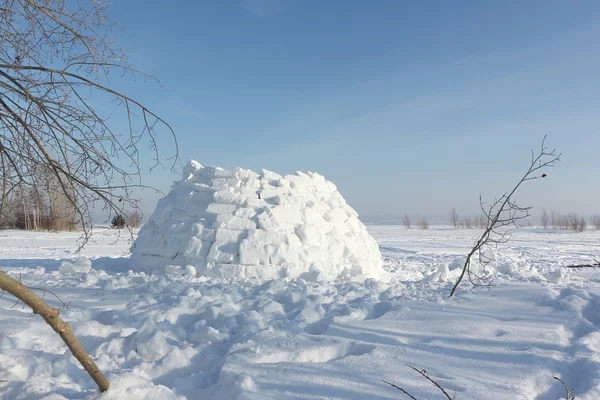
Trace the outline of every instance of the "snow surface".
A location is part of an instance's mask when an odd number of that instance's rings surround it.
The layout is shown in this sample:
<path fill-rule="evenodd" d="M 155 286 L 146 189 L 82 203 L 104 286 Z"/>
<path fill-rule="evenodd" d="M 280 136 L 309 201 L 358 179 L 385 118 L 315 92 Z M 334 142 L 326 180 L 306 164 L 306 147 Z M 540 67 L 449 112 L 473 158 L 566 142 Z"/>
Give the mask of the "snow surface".
<path fill-rule="evenodd" d="M 308 280 L 344 278 L 359 280 L 367 278 L 380 278 L 383 271 L 380 252 L 376 243 L 359 220 L 358 215 L 345 201 L 334 184 L 318 174 L 310 172 L 283 176 L 264 169 L 261 174 L 240 168 L 226 170 L 189 161 L 183 169 L 182 180 L 175 182 L 170 193 L 158 202 L 156 210 L 142 229 L 132 249 L 131 265 L 135 270 L 149 272 L 166 269 L 169 265 L 192 266 L 199 275 L 226 278 L 248 279 L 302 278 Z"/>
<path fill-rule="evenodd" d="M 553 400 L 564 398 L 564 388 L 551 376 L 560 376 L 574 389 L 577 400 L 600 399 L 600 271 L 593 269 L 569 270 L 560 266 L 589 261 L 600 254 L 600 232 L 569 233 L 538 230 L 516 230 L 511 242 L 494 250 L 495 287 L 486 290 L 462 286 L 456 298 L 447 297 L 460 263 L 479 231 L 473 230 L 406 230 L 396 226 L 372 226 L 368 228 L 379 244 L 390 281 L 374 280 L 247 279 L 241 280 L 196 275 L 184 265 L 174 265 L 156 274 L 132 271 L 128 254 L 129 238 L 109 229 L 97 231 L 92 242 L 79 254 L 75 254 L 77 234 L 0 231 L 0 267 L 29 286 L 48 288 L 68 302 L 71 311 L 62 313 L 112 383 L 107 393 L 99 395 L 92 381 L 72 357 L 58 336 L 38 317 L 6 294 L 0 298 L 0 399 L 219 399 L 400 399 L 406 397 L 381 381 L 396 383 L 420 399 L 441 399 L 433 386 L 406 367 L 407 362 L 426 371 L 459 399 L 496 400 L 500 399 Z M 64 260 L 78 266 L 81 255 L 92 260 L 89 272 L 60 272 Z M 55 298 L 45 297 L 52 305 L 59 305 Z"/>
<path fill-rule="evenodd" d="M 91 268 L 92 268 L 92 264 L 90 259 L 84 256 L 82 256 L 73 261 L 66 261 L 68 260 L 63 261 L 59 267 L 59 272 L 65 274 L 67 273 L 90 272 Z"/>

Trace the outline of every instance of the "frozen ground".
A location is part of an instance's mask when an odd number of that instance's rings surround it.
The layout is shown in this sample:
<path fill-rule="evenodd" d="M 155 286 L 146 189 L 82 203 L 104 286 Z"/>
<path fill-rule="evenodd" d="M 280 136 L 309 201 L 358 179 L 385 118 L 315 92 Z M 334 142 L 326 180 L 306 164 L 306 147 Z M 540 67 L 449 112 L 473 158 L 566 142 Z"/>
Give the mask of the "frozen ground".
<path fill-rule="evenodd" d="M 600 399 L 600 270 L 566 270 L 562 265 L 589 261 L 600 254 L 600 232 L 577 233 L 522 230 L 497 251 L 495 288 L 474 290 L 466 287 L 453 299 L 446 298 L 457 272 L 456 267 L 478 231 L 441 229 L 422 231 L 390 226 L 370 226 L 370 231 L 379 243 L 390 282 L 306 281 L 233 281 L 195 277 L 190 269 L 174 267 L 160 276 L 128 271 L 128 236 L 116 240 L 113 230 L 100 230 L 82 254 L 92 260 L 76 258 L 73 234 L 0 232 L 0 267 L 29 286 L 49 288 L 70 304 L 70 312 L 64 313 L 77 335 L 112 381 L 111 389 L 100 397 L 93 383 L 66 351 L 62 342 L 41 319 L 6 295 L 0 297 L 0 398 L 5 399 L 292 399 L 402 399 L 404 395 L 382 382 L 382 378 L 405 388 L 419 399 L 441 399 L 434 387 L 404 365 L 408 363 L 425 370 L 459 399 L 555 400 L 564 397 L 564 389 L 551 377 L 558 374 L 574 389 L 577 400 Z"/>

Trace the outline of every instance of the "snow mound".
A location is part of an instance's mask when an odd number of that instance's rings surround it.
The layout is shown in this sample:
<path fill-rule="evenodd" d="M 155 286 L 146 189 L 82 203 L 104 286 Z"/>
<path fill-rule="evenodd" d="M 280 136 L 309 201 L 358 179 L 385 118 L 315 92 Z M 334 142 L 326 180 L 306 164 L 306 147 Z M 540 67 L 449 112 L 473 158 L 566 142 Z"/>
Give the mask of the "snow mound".
<path fill-rule="evenodd" d="M 151 318 L 146 318 L 136 332 L 133 341 L 134 349 L 143 360 L 158 360 L 167 354 L 170 348 L 161 330 L 157 326 Z"/>
<path fill-rule="evenodd" d="M 162 270 L 170 265 L 193 266 L 199 275 L 238 279 L 257 278 L 266 279 L 299 277 L 309 280 L 345 278 L 350 279 L 379 278 L 382 273 L 381 255 L 377 244 L 360 221 L 357 214 L 346 202 L 333 183 L 316 173 L 309 172 L 283 176 L 264 169 L 261 174 L 241 168 L 226 170 L 189 161 L 183 169 L 182 180 L 175 182 L 170 193 L 158 202 L 156 210 L 141 230 L 132 248 L 131 264 L 134 269 L 148 271 Z"/>
<path fill-rule="evenodd" d="M 59 268 L 59 272 L 64 274 L 71 273 L 81 273 L 79 272 L 89 273 L 91 269 L 92 265 L 91 261 L 88 257 L 82 256 L 72 262 L 68 261 L 64 261 L 60 264 Z"/>

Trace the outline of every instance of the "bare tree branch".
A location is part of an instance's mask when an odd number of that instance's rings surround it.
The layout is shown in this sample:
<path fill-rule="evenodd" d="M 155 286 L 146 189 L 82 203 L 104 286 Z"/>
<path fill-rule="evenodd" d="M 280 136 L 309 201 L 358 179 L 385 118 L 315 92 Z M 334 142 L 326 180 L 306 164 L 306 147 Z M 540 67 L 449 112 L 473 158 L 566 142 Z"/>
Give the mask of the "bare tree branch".
<path fill-rule="evenodd" d="M 417 398 L 413 396 L 402 388 L 394 384 L 384 380 L 381 380 L 385 383 L 391 386 L 400 391 L 406 395 L 411 399 L 414 400 L 418 400 Z"/>
<path fill-rule="evenodd" d="M 594 263 L 587 264 L 583 264 L 567 265 L 564 267 L 569 268 L 600 268 L 600 261 L 594 259 Z"/>
<path fill-rule="evenodd" d="M 429 376 L 426 370 L 421 370 L 409 364 L 405 364 L 410 368 L 419 374 L 424 378 L 436 386 L 439 391 L 449 400 L 453 400 L 455 398 L 450 396 L 447 392 L 439 383 Z M 406 395 L 413 400 L 419 400 L 408 392 L 402 388 L 394 384 L 384 380 L 382 381 L 400 391 Z"/>
<path fill-rule="evenodd" d="M 525 182 L 546 177 L 546 173 L 536 174 L 539 170 L 549 167 L 553 167 L 560 159 L 560 155 L 554 150 L 549 151 L 545 144 L 546 136 L 542 139 L 540 150 L 537 154 L 532 150 L 531 162 L 526 172 L 512 189 L 488 204 L 480 197 L 480 206 L 487 219 L 487 226 L 481 236 L 477 239 L 470 252 L 468 253 L 460 275 L 452 289 L 450 296 L 454 295 L 461 282 L 466 275 L 471 283 L 476 286 L 491 286 L 490 277 L 485 268 L 492 260 L 482 257 L 482 250 L 488 246 L 502 244 L 510 240 L 510 234 L 505 228 L 512 227 L 518 227 L 517 222 L 530 216 L 531 207 L 521 207 L 512 198 L 515 193 Z M 472 267 L 472 259 L 475 254 L 479 254 L 479 264 L 483 269 L 483 274 L 477 273 Z"/>
<path fill-rule="evenodd" d="M 109 382 L 102 373 L 74 335 L 68 323 L 61 319 L 59 310 L 50 306 L 30 289 L 0 270 L 0 290 L 3 290 L 11 294 L 21 301 L 29 306 L 35 314 L 39 314 L 54 331 L 59 334 L 74 356 L 88 373 L 96 383 L 101 391 L 107 390 L 109 386 Z"/>
<path fill-rule="evenodd" d="M 163 119 L 140 102 L 111 86 L 111 76 L 156 79 L 135 69 L 128 63 L 126 53 L 112 40 L 112 30 L 119 26 L 107 17 L 108 2 L 101 0 L 2 0 L 0 9 L 0 228 L 6 223 L 8 209 L 14 211 L 25 227 L 33 229 L 55 229 L 58 210 L 67 214 L 68 226 L 78 224 L 82 230 L 80 249 L 89 240 L 94 220 L 92 213 L 98 206 L 108 214 L 107 221 L 114 215 L 130 214 L 141 216 L 135 191 L 146 187 L 141 180 L 146 166 L 151 170 L 161 165 L 163 159 L 172 160 L 171 169 L 178 163 L 178 146 L 172 127 Z M 0 270 L 0 296 L 3 290 L 17 297 L 14 308 L 21 302 L 43 318 L 61 337 L 73 354 L 104 392 L 110 384 L 75 337 L 68 324 L 61 319 L 59 310 L 43 302 L 46 294 L 55 296 L 65 308 L 69 307 L 56 294 L 44 288 L 28 288 Z M 173 142 L 173 156 L 164 158 L 159 152 L 159 136 L 165 132 Z M 148 167 L 142 161 L 149 158 Z"/>
<path fill-rule="evenodd" d="M 452 399 L 445 389 L 433 379 L 429 376 L 426 370 L 420 370 L 413 366 L 409 364 L 407 364 L 408 367 L 412 369 L 418 373 L 423 377 L 432 383 L 445 395 L 448 400 L 452 400 Z"/>
<path fill-rule="evenodd" d="M 178 148 L 173 129 L 166 121 L 135 99 L 110 87 L 111 71 L 121 77 L 156 79 L 131 67 L 123 50 L 111 39 L 111 31 L 118 26 L 106 16 L 108 4 L 100 0 L 83 0 L 75 2 L 60 0 L 5 0 L 0 11 L 0 145 L 1 194 L 0 203 L 0 217 L 5 217 L 7 205 L 16 194 L 36 193 L 36 174 L 43 170 L 53 174 L 64 196 L 70 203 L 77 217 L 77 222 L 84 232 L 81 247 L 87 242 L 93 222 L 92 213 L 95 207 L 105 209 L 108 221 L 113 215 L 139 211 L 138 201 L 134 196 L 135 191 L 146 187 L 142 181 L 142 172 L 146 167 L 140 160 L 150 159 L 149 171 L 162 164 L 162 159 L 172 160 L 171 168 L 176 167 Z M 164 158 L 159 154 L 158 137 L 162 131 L 171 136 L 174 149 L 173 156 Z M 150 151 L 150 157 L 140 157 L 141 151 Z M 108 107 L 98 108 L 97 103 L 107 101 Z"/>
<path fill-rule="evenodd" d="M 574 391 L 574 389 L 569 389 L 568 385 L 561 379 L 555 376 L 553 376 L 554 379 L 560 382 L 561 382 L 565 389 L 566 393 L 566 395 L 565 399 L 568 400 L 575 400 L 575 396 L 571 396 Z"/>

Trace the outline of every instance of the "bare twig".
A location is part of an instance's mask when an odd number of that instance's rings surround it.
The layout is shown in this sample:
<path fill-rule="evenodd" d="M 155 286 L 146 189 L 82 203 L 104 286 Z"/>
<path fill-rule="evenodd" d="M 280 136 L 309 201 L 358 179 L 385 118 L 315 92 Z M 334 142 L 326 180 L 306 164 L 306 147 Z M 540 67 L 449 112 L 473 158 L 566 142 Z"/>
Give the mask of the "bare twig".
<path fill-rule="evenodd" d="M 510 227 L 518 227 L 517 222 L 530 216 L 531 207 L 521 207 L 512 198 L 515 193 L 525 182 L 546 177 L 546 173 L 536 174 L 542 169 L 552 167 L 560 160 L 560 155 L 554 150 L 549 151 L 545 144 L 546 136 L 543 137 L 539 153 L 536 155 L 532 149 L 531 163 L 523 176 L 512 189 L 490 203 L 485 203 L 480 195 L 480 206 L 487 220 L 487 225 L 484 231 L 474 244 L 467 256 L 460 275 L 451 291 L 450 296 L 454 295 L 465 275 L 474 286 L 491 286 L 491 277 L 485 270 L 486 266 L 493 260 L 482 256 L 483 249 L 490 245 L 496 245 L 504 243 L 510 240 L 510 234 L 506 229 Z M 479 265 L 483 267 L 483 274 L 478 273 L 472 269 L 472 258 L 475 254 L 479 254 Z"/>
<path fill-rule="evenodd" d="M 409 393 L 400 387 L 394 384 L 384 380 L 381 380 L 385 383 L 391 386 L 400 391 L 406 395 L 411 399 L 414 400 L 418 400 L 417 398 L 413 396 Z"/>
<path fill-rule="evenodd" d="M 594 259 L 594 263 L 587 264 L 583 264 L 567 265 L 564 267 L 569 268 L 600 268 L 600 261 Z"/>
<path fill-rule="evenodd" d="M 415 371 L 419 374 L 437 387 L 439 391 L 443 393 L 445 397 L 449 400 L 453 400 L 455 398 L 450 396 L 447 392 L 440 384 L 430 377 L 426 370 L 421 370 L 409 364 L 405 364 L 410 368 Z M 387 381 L 383 380 L 383 382 L 391 386 L 400 391 L 409 397 L 413 400 L 419 400 L 408 392 L 402 388 L 398 386 Z"/>
<path fill-rule="evenodd" d="M 409 364 L 407 364 L 407 366 L 415 371 L 432 383 L 445 395 L 448 400 L 452 400 L 452 398 L 441 385 L 440 385 L 433 379 L 429 376 L 426 370 L 420 370 L 413 366 Z"/>
<path fill-rule="evenodd" d="M 573 389 L 569 389 L 569 388 L 565 382 L 561 379 L 555 376 L 553 376 L 554 379 L 560 382 L 561 382 L 565 389 L 566 393 L 566 400 L 573 400 L 576 398 L 573 396 L 571 396 L 573 392 L 574 393 L 575 390 Z"/>
<path fill-rule="evenodd" d="M 418 373 L 437 387 L 440 392 L 444 395 L 447 400 L 454 400 L 456 395 L 451 397 L 448 393 L 439 383 L 429 376 L 426 370 L 421 370 L 409 364 L 405 364 L 410 368 Z M 575 400 L 575 397 L 571 395 L 576 391 L 573 389 L 569 389 L 568 385 L 561 379 L 555 376 L 552 377 L 563 384 L 566 394 L 565 400 Z M 402 388 L 388 381 L 382 380 L 385 383 L 400 391 L 406 395 L 413 400 L 418 400 L 417 398 Z"/>
<path fill-rule="evenodd" d="M 51 295 L 59 301 L 61 305 L 59 309 L 60 310 L 66 310 L 70 312 L 71 311 L 69 307 L 70 303 L 71 302 L 67 303 L 65 302 L 56 294 L 54 292 L 44 288 L 34 287 L 28 287 L 30 290 L 43 292 L 42 293 L 42 300 L 44 300 L 45 294 L 49 294 Z"/>

